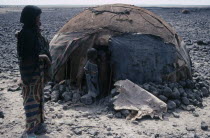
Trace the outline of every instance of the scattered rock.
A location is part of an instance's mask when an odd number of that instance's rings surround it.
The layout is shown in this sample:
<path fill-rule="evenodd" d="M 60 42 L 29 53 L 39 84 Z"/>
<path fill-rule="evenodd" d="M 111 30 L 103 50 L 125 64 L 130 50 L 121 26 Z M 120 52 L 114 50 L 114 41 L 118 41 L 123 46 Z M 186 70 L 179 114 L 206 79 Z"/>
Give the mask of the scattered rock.
<path fill-rule="evenodd" d="M 139 124 L 139 122 L 135 120 L 131 122 L 134 124 L 137 125 Z"/>
<path fill-rule="evenodd" d="M 0 124 L 3 124 L 3 120 L 4 119 L 0 118 Z"/>
<path fill-rule="evenodd" d="M 172 91 L 169 87 L 165 87 L 163 91 L 163 95 L 167 97 L 170 97 L 172 93 Z"/>
<path fill-rule="evenodd" d="M 159 95 L 159 97 L 158 98 L 164 102 L 165 102 L 169 99 L 163 95 Z"/>
<path fill-rule="evenodd" d="M 18 86 L 11 86 L 13 87 L 9 87 L 8 90 L 9 91 L 13 92 L 21 90 L 22 89 Z"/>
<path fill-rule="evenodd" d="M 55 84 L 53 88 L 52 87 L 52 91 L 57 90 L 59 91 L 59 84 Z"/>
<path fill-rule="evenodd" d="M 187 110 L 187 106 L 183 104 L 182 103 L 180 107 L 182 108 L 180 109 Z"/>
<path fill-rule="evenodd" d="M 177 113 L 174 112 L 172 113 L 175 118 L 179 118 L 181 116 Z"/>
<path fill-rule="evenodd" d="M 51 95 L 51 99 L 53 102 L 57 102 L 59 99 L 59 91 L 58 90 L 54 90 Z"/>
<path fill-rule="evenodd" d="M 207 97 L 209 94 L 209 92 L 207 88 L 206 87 L 202 87 L 201 90 L 204 97 Z"/>
<path fill-rule="evenodd" d="M 201 124 L 201 129 L 205 131 L 209 130 L 208 129 L 208 126 L 206 122 L 202 121 Z"/>
<path fill-rule="evenodd" d="M 110 131 L 109 133 L 108 131 L 107 136 L 112 136 L 113 135 Z"/>
<path fill-rule="evenodd" d="M 64 92 L 62 95 L 62 96 L 65 102 L 66 101 L 70 101 L 72 99 L 73 95 L 71 92 Z"/>
<path fill-rule="evenodd" d="M 176 88 L 174 88 L 172 94 L 171 92 L 171 96 L 169 96 L 173 99 L 179 99 L 180 97 L 180 93 L 178 89 Z"/>
<path fill-rule="evenodd" d="M 122 114 L 119 112 L 118 111 L 115 115 L 116 118 L 122 118 Z"/>
<path fill-rule="evenodd" d="M 195 117 L 199 117 L 199 116 L 198 112 L 194 111 L 193 112 L 193 116 Z"/>
<path fill-rule="evenodd" d="M 111 96 L 113 97 L 117 95 L 119 93 L 115 90 L 117 89 L 115 88 L 111 90 Z"/>
<path fill-rule="evenodd" d="M 82 133 L 83 132 L 79 129 L 74 129 L 73 132 L 77 135 L 81 135 Z"/>
<path fill-rule="evenodd" d="M 177 91 L 172 93 L 170 97 L 173 99 L 180 99 L 180 94 L 178 90 Z"/>
<path fill-rule="evenodd" d="M 48 92 L 51 91 L 51 85 L 46 85 L 44 88 L 44 92 Z"/>
<path fill-rule="evenodd" d="M 59 119 L 61 119 L 63 117 L 62 114 L 58 114 L 57 117 Z"/>
<path fill-rule="evenodd" d="M 44 101 L 47 102 L 47 101 L 51 100 L 51 96 L 48 92 L 47 94 L 44 94 Z"/>
<path fill-rule="evenodd" d="M 181 100 L 183 104 L 188 105 L 189 105 L 190 102 L 189 101 L 187 97 L 182 97 Z"/>
<path fill-rule="evenodd" d="M 107 131 L 111 131 L 112 130 L 110 126 L 108 129 L 107 127 Z"/>
<path fill-rule="evenodd" d="M 121 114 L 126 117 L 130 114 L 130 111 L 128 110 L 121 110 Z"/>
<path fill-rule="evenodd" d="M 59 85 L 59 92 L 62 93 L 66 91 L 66 89 L 65 85 Z"/>
<path fill-rule="evenodd" d="M 187 107 L 187 111 L 195 111 L 195 107 L 192 105 L 188 105 Z"/>
<path fill-rule="evenodd" d="M 112 117 L 113 119 L 113 114 L 108 114 L 107 117 L 111 119 Z"/>
<path fill-rule="evenodd" d="M 51 107 L 50 106 L 49 111 L 55 111 L 54 108 Z"/>
<path fill-rule="evenodd" d="M 178 91 L 179 91 L 181 96 L 183 96 L 183 95 L 185 92 L 186 91 L 182 88 L 179 88 Z"/>
<path fill-rule="evenodd" d="M 100 133 L 97 131 L 93 130 L 89 130 L 88 133 L 89 134 L 92 136 L 96 136 Z"/>
<path fill-rule="evenodd" d="M 81 100 L 81 103 L 83 103 L 87 105 L 89 105 L 93 103 L 93 100 L 91 96 L 87 94 L 85 95 L 83 95 L 80 100 Z"/>
<path fill-rule="evenodd" d="M 81 96 L 78 92 L 75 92 L 73 95 L 72 102 L 75 103 L 76 103 L 80 100 Z"/>
<path fill-rule="evenodd" d="M 184 81 L 180 81 L 179 84 L 183 87 L 187 86 L 186 85 L 186 82 Z"/>
<path fill-rule="evenodd" d="M 207 45 L 209 44 L 201 40 L 199 40 L 195 43 L 197 43 L 197 45 Z"/>
<path fill-rule="evenodd" d="M 63 110 L 68 110 L 69 109 L 67 105 L 64 105 L 63 108 Z"/>
<path fill-rule="evenodd" d="M 170 110 L 172 110 L 176 108 L 176 103 L 173 101 L 169 100 L 167 104 L 167 108 Z"/>
<path fill-rule="evenodd" d="M 176 104 L 177 107 L 181 105 L 181 101 L 177 99 L 175 100 L 173 100 Z"/>
<path fill-rule="evenodd" d="M 186 129 L 188 131 L 195 131 L 197 129 L 191 126 L 187 126 Z"/>
<path fill-rule="evenodd" d="M 191 12 L 189 10 L 185 9 L 181 11 L 183 14 L 189 14 Z"/>
<path fill-rule="evenodd" d="M 0 111 L 0 118 L 4 118 L 4 114 L 3 111 Z"/>

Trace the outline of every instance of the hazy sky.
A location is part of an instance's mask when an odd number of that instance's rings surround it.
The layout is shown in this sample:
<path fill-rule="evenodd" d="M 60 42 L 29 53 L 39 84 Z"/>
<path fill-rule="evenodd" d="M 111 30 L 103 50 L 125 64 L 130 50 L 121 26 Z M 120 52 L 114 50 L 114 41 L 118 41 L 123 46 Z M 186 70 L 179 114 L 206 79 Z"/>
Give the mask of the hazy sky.
<path fill-rule="evenodd" d="M 102 4 L 119 3 L 123 3 L 139 5 L 141 4 L 144 5 L 155 5 L 166 4 L 183 5 L 210 5 L 210 0 L 0 0 L 0 5 L 27 5 L 31 4 L 36 5 L 89 5 L 98 4 L 96 5 Z"/>

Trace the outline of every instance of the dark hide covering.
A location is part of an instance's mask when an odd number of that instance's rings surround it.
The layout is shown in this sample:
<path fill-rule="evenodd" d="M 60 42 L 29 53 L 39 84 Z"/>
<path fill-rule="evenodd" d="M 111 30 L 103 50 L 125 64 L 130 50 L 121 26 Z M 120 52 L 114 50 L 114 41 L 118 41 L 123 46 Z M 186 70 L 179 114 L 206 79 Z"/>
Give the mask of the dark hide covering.
<path fill-rule="evenodd" d="M 126 34 L 128 35 L 119 36 L 111 38 L 110 46 L 111 54 L 111 58 L 113 70 L 113 77 L 114 81 L 129 79 L 133 82 L 140 84 L 147 82 L 161 82 L 166 76 L 172 72 L 176 72 L 178 68 L 177 68 L 175 63 L 177 62 L 179 53 L 176 49 L 175 45 L 168 43 L 164 43 L 163 39 L 159 37 L 151 35 L 141 34 Z M 188 78 L 188 74 L 184 74 L 183 78 Z M 170 81 L 176 81 L 175 79 Z"/>
<path fill-rule="evenodd" d="M 92 7 L 79 14 L 73 18 L 61 28 L 50 43 L 50 51 L 53 59 L 52 64 L 53 74 L 56 81 L 59 81 L 70 78 L 71 82 L 77 82 L 78 86 L 81 86 L 84 75 L 84 67 L 87 60 L 86 55 L 88 48 L 94 47 L 97 45 L 104 45 L 111 49 L 112 55 L 111 57 L 113 62 L 112 65 L 116 64 L 110 71 L 112 76 L 114 76 L 114 81 L 128 78 L 135 82 L 141 83 L 149 81 L 157 81 L 159 82 L 163 80 L 177 81 L 182 79 L 191 78 L 191 63 L 189 55 L 181 38 L 177 34 L 173 28 L 162 19 L 153 13 L 145 9 L 131 5 L 119 4 L 114 4 L 112 5 L 105 5 L 96 7 Z"/>

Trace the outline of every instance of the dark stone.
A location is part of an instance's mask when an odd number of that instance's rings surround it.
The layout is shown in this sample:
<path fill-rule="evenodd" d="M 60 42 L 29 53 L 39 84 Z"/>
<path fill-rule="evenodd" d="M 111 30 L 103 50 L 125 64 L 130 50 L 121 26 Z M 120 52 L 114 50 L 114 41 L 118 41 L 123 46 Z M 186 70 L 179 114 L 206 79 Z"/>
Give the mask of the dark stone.
<path fill-rule="evenodd" d="M 107 131 L 111 131 L 112 130 L 110 126 L 108 129 L 107 127 Z"/>
<path fill-rule="evenodd" d="M 119 112 L 118 111 L 115 115 L 116 118 L 122 118 L 122 114 Z"/>
<path fill-rule="evenodd" d="M 13 87 L 9 87 L 8 90 L 9 91 L 13 92 L 21 90 L 22 89 L 18 86 L 11 86 Z"/>
<path fill-rule="evenodd" d="M 189 10 L 185 9 L 181 11 L 183 14 L 189 14 L 191 12 Z"/>
<path fill-rule="evenodd" d="M 156 96 L 160 95 L 159 94 L 159 92 L 157 91 L 152 91 L 152 94 Z"/>
<path fill-rule="evenodd" d="M 186 90 L 185 88 L 185 91 L 187 94 L 192 93 L 192 90 L 187 88 Z"/>
<path fill-rule="evenodd" d="M 107 117 L 109 118 L 113 118 L 113 114 L 108 114 Z"/>
<path fill-rule="evenodd" d="M 181 116 L 177 113 L 174 112 L 172 113 L 175 118 L 179 118 Z"/>
<path fill-rule="evenodd" d="M 72 101 L 75 103 L 79 101 L 81 97 L 81 95 L 77 92 L 76 91 L 73 95 Z"/>
<path fill-rule="evenodd" d="M 196 129 L 196 128 L 188 126 L 186 128 L 187 131 L 195 131 Z"/>
<path fill-rule="evenodd" d="M 206 86 L 204 82 L 201 81 L 197 84 L 199 84 L 199 87 L 205 87 Z"/>
<path fill-rule="evenodd" d="M 149 91 L 151 92 L 155 92 L 156 91 L 157 93 L 157 89 L 153 86 L 150 84 Z"/>
<path fill-rule="evenodd" d="M 207 45 L 209 44 L 201 40 L 199 40 L 195 43 L 197 43 L 197 45 Z"/>
<path fill-rule="evenodd" d="M 130 114 L 130 111 L 128 110 L 121 110 L 121 114 L 126 117 Z"/>
<path fill-rule="evenodd" d="M 169 87 L 165 87 L 163 90 L 163 95 L 167 97 L 170 97 L 172 93 L 172 91 Z"/>
<path fill-rule="evenodd" d="M 3 111 L 0 111 L 0 118 L 4 118 L 4 114 Z"/>
<path fill-rule="evenodd" d="M 52 91 L 57 90 L 59 90 L 59 84 L 56 84 L 52 89 Z"/>
<path fill-rule="evenodd" d="M 140 124 L 139 123 L 138 121 L 134 120 L 131 122 L 136 125 Z"/>
<path fill-rule="evenodd" d="M 209 91 L 206 87 L 202 87 L 201 90 L 204 97 L 207 97 L 209 95 Z"/>
<path fill-rule="evenodd" d="M 173 99 L 180 99 L 180 93 L 177 88 L 174 88 L 174 90 L 171 95 L 170 97 Z"/>
<path fill-rule="evenodd" d="M 167 104 L 168 109 L 171 110 L 175 109 L 177 107 L 175 102 L 174 101 L 170 101 L 170 99 Z"/>
<path fill-rule="evenodd" d="M 179 91 L 181 96 L 183 96 L 183 95 L 185 92 L 186 91 L 182 88 L 179 88 L 178 91 Z"/>
<path fill-rule="evenodd" d="M 44 88 L 44 92 L 48 92 L 51 91 L 51 85 L 46 85 Z"/>
<path fill-rule="evenodd" d="M 99 132 L 94 130 L 90 130 L 88 133 L 93 136 L 97 136 L 99 133 Z"/>
<path fill-rule="evenodd" d="M 179 84 L 183 87 L 187 86 L 186 85 L 186 82 L 184 81 L 180 81 Z"/>
<path fill-rule="evenodd" d="M 165 102 L 169 99 L 163 95 L 159 95 L 158 98 L 163 101 Z"/>
<path fill-rule="evenodd" d="M 189 101 L 187 97 L 182 97 L 181 100 L 183 104 L 188 105 L 189 105 L 190 102 Z"/>
<path fill-rule="evenodd" d="M 192 99 L 191 100 L 195 99 L 195 94 L 191 93 L 187 94 L 188 99 Z"/>
<path fill-rule="evenodd" d="M 145 83 L 145 85 L 144 83 L 142 87 L 146 90 L 149 91 L 150 87 L 150 84 Z"/>
<path fill-rule="evenodd" d="M 175 100 L 173 100 L 176 104 L 177 107 L 181 105 L 181 101 L 177 99 Z"/>
<path fill-rule="evenodd" d="M 191 80 L 186 80 L 186 87 L 192 89 L 195 87 L 194 82 Z"/>
<path fill-rule="evenodd" d="M 65 100 L 63 101 L 70 101 L 72 99 L 73 95 L 71 92 L 65 92 L 62 94 L 62 98 Z"/>
<path fill-rule="evenodd" d="M 187 109 L 186 105 L 181 104 L 181 106 L 180 104 L 181 109 L 186 110 L 187 110 Z"/>
<path fill-rule="evenodd" d="M 59 91 L 58 90 L 54 90 L 51 95 L 51 99 L 53 102 L 57 102 L 59 99 Z"/>
<path fill-rule="evenodd" d="M 169 83 L 168 86 L 169 87 L 172 89 L 176 86 L 175 85 L 174 83 Z"/>
<path fill-rule="evenodd" d="M 208 129 L 208 126 L 206 122 L 202 121 L 201 124 L 201 129 L 205 131 L 209 130 Z"/>
<path fill-rule="evenodd" d="M 63 108 L 63 110 L 68 110 L 69 109 L 67 105 L 64 105 Z"/>
<path fill-rule="evenodd" d="M 187 111 L 195 111 L 195 107 L 192 105 L 188 105 L 187 107 Z"/>
<path fill-rule="evenodd" d="M 66 91 L 65 85 L 59 85 L 59 89 L 60 93 L 62 93 Z"/>
<path fill-rule="evenodd" d="M 82 96 L 80 100 L 82 104 L 83 103 L 87 105 L 89 105 L 93 103 L 93 101 L 92 97 L 87 94 L 83 96 Z"/>
<path fill-rule="evenodd" d="M 199 117 L 199 116 L 198 112 L 194 111 L 193 112 L 193 116 L 195 117 Z"/>
<path fill-rule="evenodd" d="M 50 94 L 45 94 L 44 97 L 44 101 L 46 102 L 50 100 L 51 100 L 51 98 Z"/>
<path fill-rule="evenodd" d="M 79 129 L 74 129 L 73 132 L 77 135 L 81 135 L 82 133 L 83 132 Z"/>
<path fill-rule="evenodd" d="M 115 88 L 111 90 L 111 96 L 113 97 L 119 94 L 116 89 L 117 88 Z"/>
<path fill-rule="evenodd" d="M 196 106 L 200 103 L 195 99 L 194 99 L 190 102 L 195 106 Z"/>
<path fill-rule="evenodd" d="M 182 95 L 182 97 L 187 97 L 187 93 L 185 91 Z"/>

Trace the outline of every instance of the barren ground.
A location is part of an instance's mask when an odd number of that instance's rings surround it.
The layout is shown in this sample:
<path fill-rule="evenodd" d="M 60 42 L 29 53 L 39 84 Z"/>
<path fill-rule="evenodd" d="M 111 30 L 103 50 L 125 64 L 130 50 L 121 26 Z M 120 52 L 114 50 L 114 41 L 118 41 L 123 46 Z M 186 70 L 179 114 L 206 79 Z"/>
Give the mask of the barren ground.
<path fill-rule="evenodd" d="M 199 137 L 203 138 L 210 137 L 210 130 L 205 131 L 201 129 L 201 122 L 205 121 L 210 128 L 210 97 L 204 99 L 204 108 L 196 108 L 197 116 L 191 111 L 184 111 L 178 108 L 175 112 L 178 114 L 179 118 L 174 117 L 174 115 L 170 113 L 166 113 L 163 120 L 150 119 L 149 116 L 137 121 L 131 122 L 123 118 L 115 118 L 104 105 L 96 104 L 90 106 L 76 105 L 69 105 L 67 110 L 63 110 L 64 105 L 65 107 L 69 103 L 57 104 L 59 103 L 48 102 L 45 104 L 46 114 L 46 123 L 48 127 L 48 131 L 45 135 L 39 136 L 44 138 L 47 137 L 53 138 L 68 137 L 125 137 L 133 138 L 146 137 L 185 137 L 190 138 Z M 24 113 L 22 103 L 21 90 L 17 89 L 17 84 L 20 77 L 17 63 L 16 52 L 16 41 L 14 34 L 16 31 L 21 29 L 19 22 L 20 13 L 21 9 L 16 7 L 11 8 L 0 8 L 0 109 L 4 114 L 5 118 L 0 118 L 0 138 L 7 138 L 20 137 L 24 130 Z M 175 28 L 180 36 L 182 36 L 190 51 L 190 55 L 192 59 L 194 72 L 202 76 L 207 80 L 210 81 L 210 8 L 189 8 L 191 14 L 183 14 L 180 12 L 183 8 L 147 8 L 163 18 Z M 43 8 L 42 21 L 44 31 L 43 33 L 50 41 L 54 34 L 72 17 L 83 10 L 85 8 Z M 197 40 L 201 40 L 207 45 L 197 45 Z M 8 91 L 9 88 L 16 89 L 14 92 Z"/>

